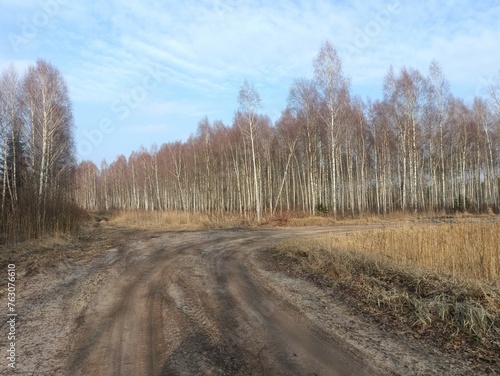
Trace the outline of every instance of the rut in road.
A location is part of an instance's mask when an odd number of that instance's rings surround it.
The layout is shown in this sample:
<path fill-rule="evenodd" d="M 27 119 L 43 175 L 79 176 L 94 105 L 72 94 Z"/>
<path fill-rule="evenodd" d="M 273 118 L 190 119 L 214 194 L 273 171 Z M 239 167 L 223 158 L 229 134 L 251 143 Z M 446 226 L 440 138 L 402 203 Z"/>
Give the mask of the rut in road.
<path fill-rule="evenodd" d="M 304 316 L 259 271 L 260 265 L 256 255 L 274 241 L 287 236 L 286 232 L 277 230 L 231 231 L 206 231 L 202 235 L 168 234 L 147 242 L 147 249 L 136 249 L 132 246 L 122 250 L 116 262 L 102 272 L 115 277 L 106 279 L 94 296 L 95 305 L 91 308 L 85 307 L 79 316 L 78 327 L 73 333 L 71 355 L 66 368 L 66 375 L 342 375 L 376 375 L 376 370 L 364 363 L 359 354 L 332 334 L 316 326 Z"/>

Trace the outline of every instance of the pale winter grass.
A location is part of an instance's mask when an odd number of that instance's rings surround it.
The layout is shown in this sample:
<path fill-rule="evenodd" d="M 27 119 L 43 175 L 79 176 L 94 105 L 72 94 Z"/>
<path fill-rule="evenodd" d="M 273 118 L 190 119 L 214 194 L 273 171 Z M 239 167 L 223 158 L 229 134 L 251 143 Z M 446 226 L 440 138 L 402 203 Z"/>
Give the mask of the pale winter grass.
<path fill-rule="evenodd" d="M 350 233 L 342 235 L 333 234 L 314 239 L 290 239 L 274 247 L 272 253 L 283 270 L 307 276 L 326 288 L 332 288 L 336 295 L 343 291 L 349 296 L 348 300 L 354 307 L 379 319 L 385 323 L 393 323 L 397 326 L 404 325 L 410 328 L 415 336 L 433 338 L 447 349 L 462 349 L 471 357 L 487 359 L 499 366 L 500 342 L 500 288 L 499 284 L 500 250 L 500 230 L 498 222 L 488 222 L 484 218 L 482 222 L 469 222 L 449 224 L 406 224 L 401 227 Z"/>
<path fill-rule="evenodd" d="M 248 226 L 248 222 L 238 216 L 232 215 L 226 215 L 202 213 L 193 213 L 178 211 L 126 211 L 113 214 L 113 223 L 119 226 L 127 227 L 150 230 L 197 230 L 236 227 L 244 227 Z"/>
<path fill-rule="evenodd" d="M 469 278 L 493 282 L 498 281 L 500 274 L 500 222 L 476 222 L 429 225 L 404 225 L 400 227 L 361 232 L 357 232 L 344 235 L 331 235 L 320 240 L 323 245 L 330 249 L 339 248 L 386 256 L 399 266 L 416 265 L 438 272 L 461 278 Z"/>

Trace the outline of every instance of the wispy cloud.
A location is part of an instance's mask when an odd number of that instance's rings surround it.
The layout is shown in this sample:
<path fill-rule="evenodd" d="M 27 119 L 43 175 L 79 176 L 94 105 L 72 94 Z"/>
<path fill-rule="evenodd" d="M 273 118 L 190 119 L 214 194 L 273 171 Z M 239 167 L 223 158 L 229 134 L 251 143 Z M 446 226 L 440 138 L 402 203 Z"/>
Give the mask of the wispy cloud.
<path fill-rule="evenodd" d="M 373 97 L 380 94 L 383 78 L 389 67 L 413 66 L 425 73 L 431 60 L 437 59 L 454 87 L 465 93 L 474 91 L 480 78 L 496 75 L 499 69 L 498 54 L 500 50 L 500 4 L 493 0 L 486 1 L 458 0 L 408 2 L 400 0 L 367 2 L 362 0 L 346 1 L 319 0 L 309 1 L 276 0 L 272 2 L 257 0 L 208 0 L 173 2 L 128 0 L 60 2 L 61 6 L 45 26 L 39 27 L 27 47 L 15 53 L 6 37 L 11 33 L 22 33 L 23 22 L 44 9 L 40 5 L 43 0 L 3 0 L 0 23 L 0 69 L 13 61 L 19 66 L 25 66 L 39 57 L 46 58 L 59 67 L 67 79 L 75 106 L 104 108 L 102 116 L 116 116 L 110 109 L 115 102 L 139 86 L 151 69 L 162 69 L 161 82 L 134 111 L 134 116 L 122 120 L 123 130 L 138 138 L 141 123 L 146 124 L 143 143 L 148 144 L 147 136 L 164 124 L 174 124 L 167 134 L 184 133 L 195 130 L 196 122 L 192 119 L 209 114 L 230 121 L 236 106 L 236 94 L 245 77 L 255 84 L 264 100 L 266 113 L 277 116 L 286 102 L 289 86 L 295 78 L 312 76 L 312 61 L 322 43 L 328 39 L 337 47 L 343 60 L 345 73 L 351 77 L 354 94 Z M 86 125 L 85 118 L 75 120 Z"/>

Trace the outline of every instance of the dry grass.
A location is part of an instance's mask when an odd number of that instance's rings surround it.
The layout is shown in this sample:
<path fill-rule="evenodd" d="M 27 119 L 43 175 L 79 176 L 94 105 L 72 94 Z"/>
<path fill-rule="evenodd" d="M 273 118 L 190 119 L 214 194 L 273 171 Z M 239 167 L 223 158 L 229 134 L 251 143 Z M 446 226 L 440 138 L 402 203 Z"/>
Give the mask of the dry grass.
<path fill-rule="evenodd" d="M 423 337 L 435 341 L 439 347 L 455 351 L 478 361 L 486 361 L 500 371 L 500 315 L 499 256 L 500 238 L 499 223 L 472 223 L 413 225 L 341 235 L 331 235 L 316 239 L 291 239 L 276 246 L 271 253 L 277 267 L 281 270 L 310 279 L 324 288 L 330 289 L 335 296 L 341 296 L 356 310 L 376 319 L 384 326 L 389 325 L 408 331 L 418 338 Z"/>
<path fill-rule="evenodd" d="M 385 216 L 379 216 L 372 214 L 366 214 L 353 217 L 341 217 L 335 218 L 331 216 L 307 215 L 301 212 L 279 212 L 274 215 L 264 213 L 261 222 L 257 222 L 256 218 L 243 217 L 234 213 L 214 213 L 171 211 L 151 211 L 138 210 L 134 211 L 94 212 L 90 214 L 96 217 L 113 219 L 113 223 L 131 228 L 165 230 L 196 230 L 237 227 L 291 227 L 314 226 L 330 226 L 338 224 L 366 224 L 392 222 L 417 222 L 431 218 L 437 219 L 450 218 L 458 219 L 468 215 L 460 213 L 451 217 L 445 214 L 437 215 L 433 213 L 415 214 L 395 212 Z"/>
<path fill-rule="evenodd" d="M 194 213 L 179 211 L 138 211 L 126 211 L 109 213 L 93 214 L 99 217 L 106 217 L 112 219 L 115 225 L 132 228 L 162 230 L 195 230 L 214 229 L 238 227 L 274 227 L 289 226 L 293 227 L 306 226 L 326 226 L 341 222 L 330 217 L 310 216 L 305 216 L 291 212 L 287 212 L 274 215 L 264 215 L 260 224 L 255 219 L 243 217 L 236 214 L 226 213 L 202 213 L 198 212 Z"/>
<path fill-rule="evenodd" d="M 416 223 L 429 220 L 442 221 L 454 221 L 469 220 L 473 218 L 480 219 L 490 219 L 494 218 L 494 214 L 486 215 L 472 215 L 466 212 L 465 213 L 459 212 L 451 214 L 440 212 L 437 213 L 433 211 L 417 213 L 403 212 L 395 212 L 384 215 L 378 215 L 374 213 L 365 213 L 354 216 L 343 216 L 340 214 L 335 218 L 330 215 L 323 216 L 321 215 L 309 215 L 302 212 L 285 212 L 279 212 L 274 215 L 264 214 L 263 220 L 260 225 L 297 227 L 306 226 L 328 226 L 342 224 L 368 224 L 393 222 L 402 223 Z"/>
<path fill-rule="evenodd" d="M 139 211 L 126 211 L 110 213 L 103 213 L 103 216 L 112 218 L 115 224 L 132 228 L 163 230 L 198 230 L 224 228 L 239 227 L 292 227 L 315 226 L 331 226 L 337 224 L 359 224 L 376 223 L 399 220 L 403 217 L 399 214 L 384 218 L 373 216 L 365 216 L 354 218 L 340 218 L 336 219 L 330 216 L 309 216 L 301 213 L 289 212 L 278 213 L 274 215 L 268 214 L 264 214 L 260 223 L 254 218 L 242 217 L 236 214 L 226 213 L 202 213 L 198 212 L 194 213 L 179 211 Z M 403 218 L 410 218 L 411 216 L 406 216 Z"/>
<path fill-rule="evenodd" d="M 237 227 L 247 227 L 250 225 L 249 221 L 235 215 L 222 214 L 215 214 L 193 213 L 178 211 L 126 211 L 115 213 L 111 215 L 114 224 L 118 226 L 140 229 L 153 230 L 198 230 Z"/>
<path fill-rule="evenodd" d="M 500 223 L 496 221 L 492 222 L 478 221 L 480 222 L 472 222 L 430 225 L 406 225 L 396 228 L 390 228 L 378 230 L 352 233 L 345 235 L 333 235 L 320 239 L 320 243 L 329 250 L 339 248 L 386 256 L 392 260 L 395 264 L 405 266 L 417 265 L 439 273 L 447 274 L 459 278 L 483 280 L 489 282 L 498 282 L 500 274 Z"/>

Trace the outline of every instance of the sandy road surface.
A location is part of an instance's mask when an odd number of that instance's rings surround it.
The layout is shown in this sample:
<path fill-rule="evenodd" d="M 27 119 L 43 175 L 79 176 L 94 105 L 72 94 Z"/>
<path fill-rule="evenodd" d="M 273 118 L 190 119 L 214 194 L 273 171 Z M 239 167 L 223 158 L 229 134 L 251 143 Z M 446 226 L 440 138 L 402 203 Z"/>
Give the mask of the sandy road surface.
<path fill-rule="evenodd" d="M 260 230 L 221 230 L 194 232 L 165 233 L 102 252 L 91 260 L 60 263 L 54 270 L 20 280 L 18 289 L 19 315 L 17 335 L 17 368 L 15 373 L 34 375 L 352 375 L 360 376 L 395 374 L 459 374 L 451 365 L 435 359 L 435 355 L 417 348 L 410 341 L 386 334 L 350 315 L 349 311 L 329 296 L 308 283 L 266 269 L 259 256 L 273 242 L 291 236 L 307 236 L 332 230 L 324 229 L 292 229 Z M 4 360 L 0 367 L 0 374 L 10 374 Z M 334 231 L 352 231 L 359 227 L 338 228 Z M 8 328 L 3 321 L 0 331 L 5 332 Z M 2 355 L 6 349 L 2 337 Z"/>

